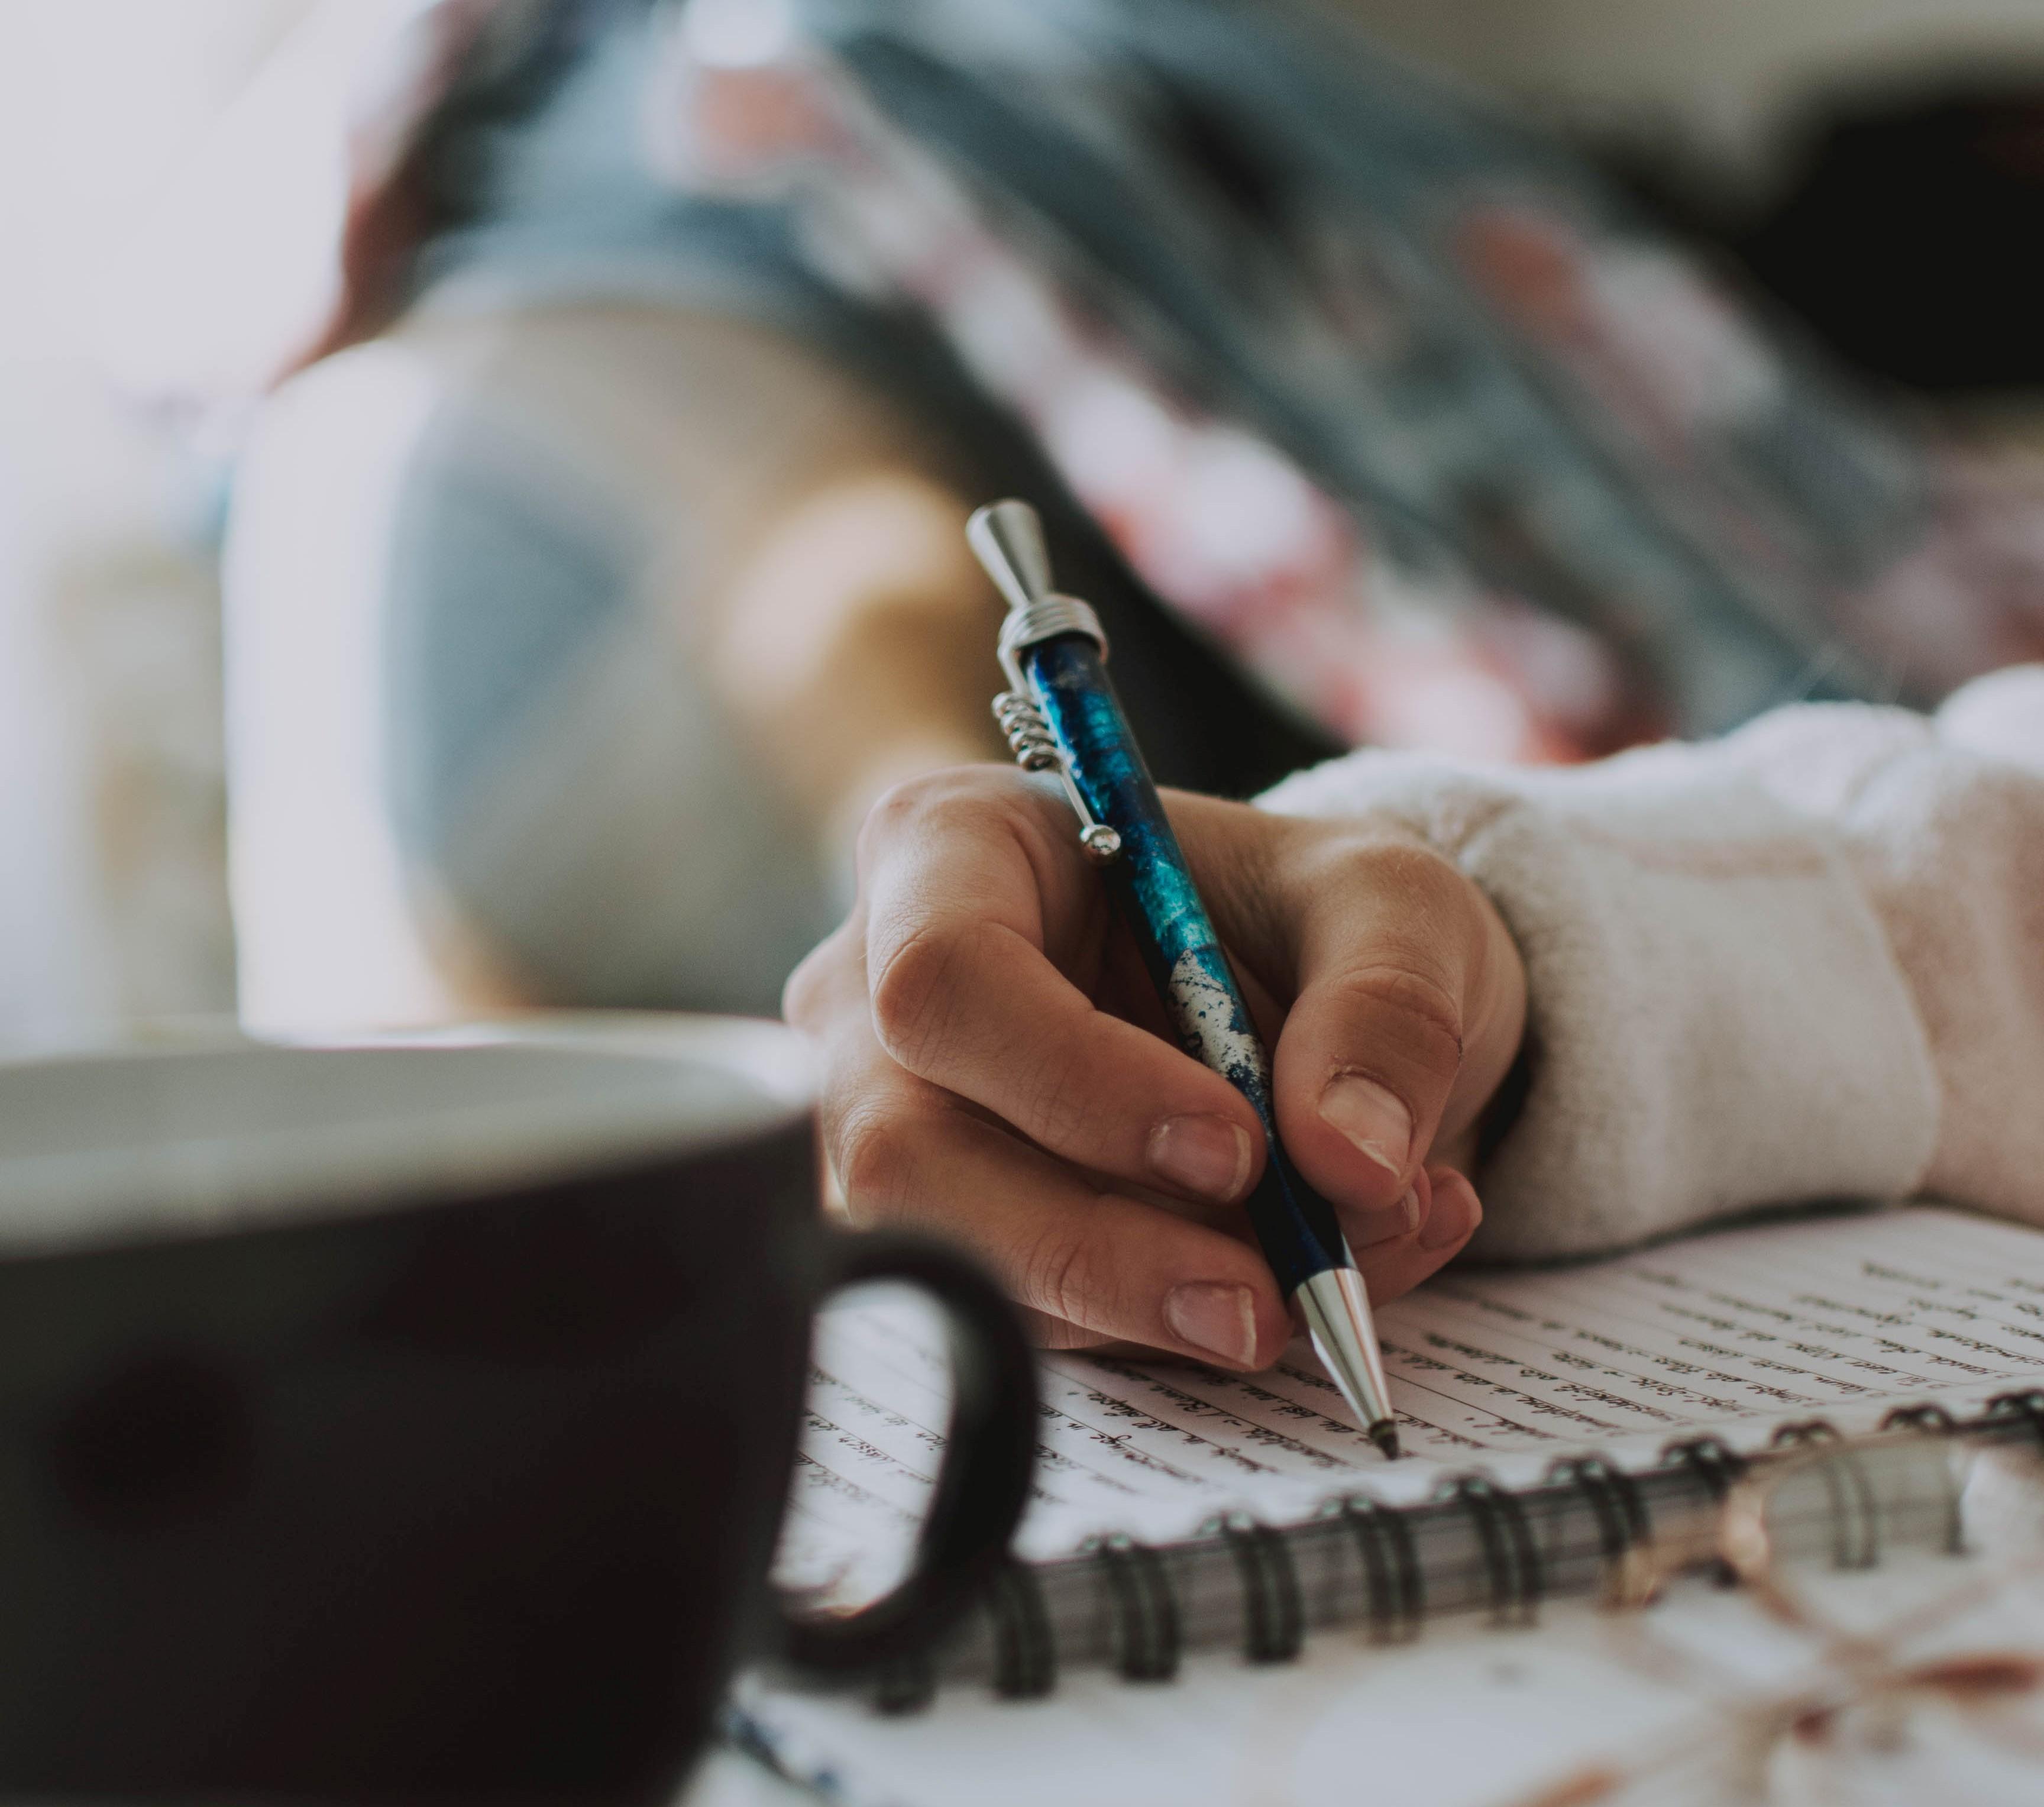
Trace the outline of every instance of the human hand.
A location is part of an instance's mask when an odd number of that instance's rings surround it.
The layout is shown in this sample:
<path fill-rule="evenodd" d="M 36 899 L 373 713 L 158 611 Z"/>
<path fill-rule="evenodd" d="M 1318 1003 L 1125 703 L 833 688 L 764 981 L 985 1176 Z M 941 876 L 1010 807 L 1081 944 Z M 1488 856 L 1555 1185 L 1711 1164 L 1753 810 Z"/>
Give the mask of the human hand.
<path fill-rule="evenodd" d="M 1053 1348 L 1126 1340 L 1242 1370 L 1270 1365 L 1293 1334 L 1289 1311 L 1238 1208 L 1262 1169 L 1264 1139 L 1252 1107 L 1228 1082 L 1180 1050 L 1100 877 L 1082 860 L 1068 805 L 1047 782 L 992 765 L 950 769 L 897 787 L 874 806 L 860 838 L 858 898 L 847 920 L 791 976 L 785 1009 L 821 1054 L 823 1146 L 855 1222 L 932 1228 L 969 1246 L 1032 1316 L 1039 1340 Z M 1304 1175 L 1334 1204 L 1376 1302 L 1397 1296 L 1437 1270 L 1469 1240 L 1481 1212 L 1467 1173 L 1480 1117 L 1516 1056 L 1525 1015 L 1524 967 L 1495 908 L 1454 867 L 1403 830 L 1368 818 L 1297 819 L 1189 794 L 1168 793 L 1169 814 L 1273 1056 L 1280 1132 Z"/>

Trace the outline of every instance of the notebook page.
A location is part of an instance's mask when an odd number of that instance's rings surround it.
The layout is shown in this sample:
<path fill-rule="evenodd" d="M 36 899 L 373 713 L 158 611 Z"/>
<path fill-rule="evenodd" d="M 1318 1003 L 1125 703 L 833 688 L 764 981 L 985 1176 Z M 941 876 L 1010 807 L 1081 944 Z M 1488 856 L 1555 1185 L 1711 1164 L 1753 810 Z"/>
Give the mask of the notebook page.
<path fill-rule="evenodd" d="M 1869 1429 L 1894 1405 L 1934 1401 L 1961 1413 L 1999 1393 L 2044 1382 L 2044 1236 L 1938 1207 L 1916 1206 L 1705 1233 L 1599 1263 L 1546 1270 L 1458 1271 L 1381 1312 L 1378 1325 L 1408 1461 L 1387 1465 L 1347 1419 L 1337 1394 L 1302 1344 L 1269 1374 L 1237 1378 L 1185 1364 L 1060 1355 L 1044 1358 L 1039 1471 L 1020 1546 L 1032 1556 L 1061 1553 L 1091 1532 L 1123 1528 L 1151 1540 L 1189 1534 L 1215 1513 L 1241 1506 L 1273 1522 L 1304 1515 L 1329 1494 L 1362 1484 L 1392 1500 L 1428 1492 L 1445 1471 L 1481 1463 L 1508 1481 L 1530 1480 L 1555 1456 L 1591 1449 L 1647 1462 L 1670 1440 L 1714 1432 L 1738 1448 L 1762 1444 L 1777 1423 L 1823 1417 L 1846 1430 Z M 855 1596 L 904 1560 L 939 1461 L 948 1398 L 944 1349 L 933 1320 L 891 1301 L 827 1313 L 820 1332 L 805 1437 L 780 1569 L 784 1578 Z"/>

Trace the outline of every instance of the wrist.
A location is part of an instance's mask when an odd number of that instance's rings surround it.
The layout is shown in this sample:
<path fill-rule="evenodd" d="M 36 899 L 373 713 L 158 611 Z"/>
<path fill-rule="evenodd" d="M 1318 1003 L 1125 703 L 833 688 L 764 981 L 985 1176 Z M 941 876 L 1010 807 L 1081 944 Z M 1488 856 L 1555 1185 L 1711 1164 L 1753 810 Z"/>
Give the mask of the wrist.
<path fill-rule="evenodd" d="M 1419 832 L 1490 897 L 1523 954 L 1527 1012 L 1522 1040 L 1473 1132 L 1485 1217 L 1477 1246 L 1491 1257 L 1537 1258 L 1603 1251 L 1757 1205 L 1843 1196 L 1898 1197 L 1921 1182 L 1938 1109 L 1922 1031 L 1878 924 L 1835 844 L 1711 747 L 1668 746 L 1568 771 L 1481 768 L 1405 755 L 1355 755 L 1287 782 L 1265 802 L 1293 814 L 1381 810 Z"/>

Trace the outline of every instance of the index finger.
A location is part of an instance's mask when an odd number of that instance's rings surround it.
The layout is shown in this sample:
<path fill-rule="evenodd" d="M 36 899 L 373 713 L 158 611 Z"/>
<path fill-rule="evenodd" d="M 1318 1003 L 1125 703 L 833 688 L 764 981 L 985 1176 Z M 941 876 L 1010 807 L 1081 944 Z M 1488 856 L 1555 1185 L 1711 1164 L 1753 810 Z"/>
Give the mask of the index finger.
<path fill-rule="evenodd" d="M 1096 1172 L 1227 1202 L 1242 1197 L 1261 1167 L 1263 1139 L 1252 1107 L 1226 1080 L 1157 1036 L 1101 1010 L 1051 957 L 1055 951 L 1089 979 L 1100 963 L 1108 905 L 1097 879 L 1083 865 L 1062 801 L 1018 774 L 977 771 L 938 775 L 901 788 L 877 805 L 862 844 L 870 997 L 875 1032 L 889 1055 L 910 1073 L 981 1105 L 1051 1153 Z"/>

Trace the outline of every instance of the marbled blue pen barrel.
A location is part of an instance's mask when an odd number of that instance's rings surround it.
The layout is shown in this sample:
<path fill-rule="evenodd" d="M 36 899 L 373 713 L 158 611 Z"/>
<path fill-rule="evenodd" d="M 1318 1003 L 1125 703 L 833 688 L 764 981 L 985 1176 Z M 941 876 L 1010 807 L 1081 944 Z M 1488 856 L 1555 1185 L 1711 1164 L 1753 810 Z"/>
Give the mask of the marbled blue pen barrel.
<path fill-rule="evenodd" d="M 1346 1263 L 1344 1245 L 1332 1206 L 1305 1182 L 1283 1148 L 1275 1118 L 1270 1063 L 1109 679 L 1099 648 L 1090 638 L 1074 632 L 1031 645 L 1019 656 L 1033 698 L 1066 760 L 1072 781 L 1094 816 L 1120 832 L 1122 848 L 1112 869 L 1116 883 L 1130 892 L 1123 912 L 1189 1053 L 1223 1075 L 1249 1100 L 1264 1127 L 1269 1154 L 1262 1175 L 1244 1206 L 1263 1253 L 1286 1298 L 1313 1275 Z"/>

